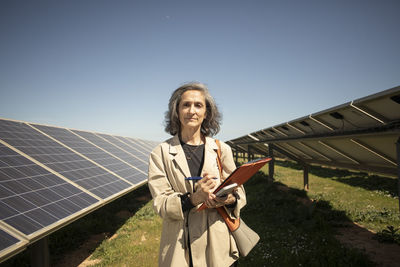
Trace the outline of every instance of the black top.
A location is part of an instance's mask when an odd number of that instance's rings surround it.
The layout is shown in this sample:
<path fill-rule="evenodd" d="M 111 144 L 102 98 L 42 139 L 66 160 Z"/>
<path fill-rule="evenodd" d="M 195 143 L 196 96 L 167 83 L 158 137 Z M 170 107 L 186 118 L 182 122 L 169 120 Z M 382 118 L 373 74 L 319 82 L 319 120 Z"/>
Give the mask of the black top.
<path fill-rule="evenodd" d="M 203 167 L 204 161 L 204 150 L 205 146 L 204 144 L 197 146 L 187 144 L 181 141 L 181 145 L 184 151 L 191 175 L 192 176 L 200 176 Z M 195 207 L 191 202 L 188 196 L 190 194 L 188 193 L 187 193 L 181 196 L 182 211 L 184 212 L 191 209 L 191 208 Z M 193 183 L 197 182 L 193 179 Z"/>
<path fill-rule="evenodd" d="M 181 141 L 182 148 L 183 148 L 188 165 L 190 170 L 191 176 L 200 176 L 204 162 L 204 150 L 205 146 L 204 144 L 197 146 L 191 145 L 184 143 Z"/>
<path fill-rule="evenodd" d="M 191 174 L 191 176 L 200 176 L 203 167 L 204 161 L 204 150 L 205 146 L 204 144 L 197 146 L 189 145 L 181 141 L 181 144 L 185 154 Z M 181 203 L 183 212 L 187 211 L 195 207 L 192 203 L 189 198 L 189 193 L 180 196 L 181 198 Z M 229 208 L 234 208 L 237 203 L 237 197 L 234 203 L 230 204 L 225 206 Z M 193 180 L 193 185 L 195 184 L 196 180 Z"/>

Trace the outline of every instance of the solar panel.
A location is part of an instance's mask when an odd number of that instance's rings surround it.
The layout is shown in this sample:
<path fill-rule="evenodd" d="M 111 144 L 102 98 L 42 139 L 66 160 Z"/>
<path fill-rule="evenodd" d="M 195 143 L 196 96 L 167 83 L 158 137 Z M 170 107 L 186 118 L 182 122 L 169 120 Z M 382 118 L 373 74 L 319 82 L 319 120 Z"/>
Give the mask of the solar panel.
<path fill-rule="evenodd" d="M 268 146 L 272 145 L 285 155 L 300 160 L 304 163 L 310 163 L 323 164 L 346 168 L 364 170 L 394 175 L 397 175 L 397 164 L 396 143 L 399 137 L 400 125 L 400 87 L 395 87 L 381 92 L 287 122 L 271 127 L 263 129 L 229 141 L 235 151 L 247 153 L 252 150 L 256 150 L 262 154 L 268 154 Z"/>
<path fill-rule="evenodd" d="M 68 129 L 0 119 L 0 262 L 24 249 L 33 242 L 47 235 L 53 231 L 130 191 L 147 181 L 147 168 L 148 148 L 137 149 L 128 141 L 124 142 L 122 137 L 78 131 L 73 132 Z"/>
<path fill-rule="evenodd" d="M 80 131 L 73 131 L 82 135 L 86 134 L 86 135 L 91 137 L 90 142 L 80 137 L 68 130 L 64 128 L 53 127 L 38 125 L 33 125 L 35 127 L 69 147 L 91 160 L 102 166 L 108 170 L 116 174 L 121 178 L 133 184 L 136 184 L 142 181 L 146 178 L 145 173 L 140 171 L 133 165 L 128 165 L 128 164 L 115 156 L 119 155 L 112 155 L 106 152 L 109 148 L 110 144 L 103 140 L 99 141 L 98 145 L 90 143 L 94 138 L 97 142 L 99 138 L 93 134 Z M 119 179 L 114 179 L 118 181 L 124 182 Z M 116 188 L 119 192 L 121 189 Z"/>
<path fill-rule="evenodd" d="M 110 197 L 124 190 L 128 189 L 131 185 L 102 168 L 79 155 L 57 142 L 37 131 L 26 124 L 19 122 L 0 120 L 0 138 L 12 146 L 18 149 L 24 153 L 67 178 L 88 191 L 103 199 Z M 85 145 L 84 140 L 81 144 Z"/>
<path fill-rule="evenodd" d="M 102 134 L 95 135 L 97 134 L 81 131 L 73 131 L 98 146 L 101 147 L 110 153 L 125 161 L 127 163 L 132 165 L 136 167 L 140 170 L 142 174 L 147 175 L 147 162 L 137 157 L 137 151 L 133 153 L 133 154 L 110 142 L 108 135 Z"/>
<path fill-rule="evenodd" d="M 13 245 L 16 244 L 22 240 L 20 240 L 12 236 L 6 232 L 0 229 L 0 252 Z"/>
<path fill-rule="evenodd" d="M 155 147 L 148 144 L 142 142 L 138 139 L 135 139 L 127 137 L 125 139 L 128 143 L 134 147 L 139 150 L 143 150 L 148 152 L 149 153 L 151 152 L 152 148 L 154 148 Z"/>
<path fill-rule="evenodd" d="M 28 243 L 29 242 L 25 239 L 17 236 L 10 231 L 5 228 L 3 229 L 0 228 L 0 261 L 4 259 L 4 260 L 16 254 L 25 249 Z M 4 226 L 0 224 L 0 227 L 7 227 L 5 226 Z"/>
<path fill-rule="evenodd" d="M 23 242 L 22 241 L 14 236 L 13 236 L 7 232 L 1 229 L 0 230 L 0 255 L 2 255 L 6 249 L 7 249 L 21 242 Z"/>
<path fill-rule="evenodd" d="M 121 177 L 135 184 L 140 182 L 147 178 L 147 172 L 140 169 L 147 169 L 147 163 L 141 161 L 129 154 L 99 137 L 93 133 L 81 131 L 73 130 L 74 133 L 77 134 L 90 142 L 86 148 L 80 147 L 76 147 L 76 150 L 115 173 Z M 81 139 L 81 138 L 75 135 L 75 138 Z"/>
<path fill-rule="evenodd" d="M 133 163 L 141 170 L 146 173 L 147 173 L 148 169 L 147 165 L 148 159 L 148 151 L 144 149 L 140 150 L 136 149 L 128 144 L 123 142 L 115 137 L 110 135 L 102 134 L 96 134 L 99 136 L 105 139 L 112 144 L 117 147 L 125 151 L 131 155 L 135 158 Z"/>
<path fill-rule="evenodd" d="M 158 145 L 158 142 L 151 141 L 139 139 L 137 140 L 141 142 L 148 147 L 150 152 Z"/>
<path fill-rule="evenodd" d="M 26 158 L 11 149 L 0 143 L 0 220 L 6 223 L 26 235 L 30 235 L 39 230 L 69 216 L 98 202 L 98 200 Z"/>
<path fill-rule="evenodd" d="M 399 119 L 399 115 L 400 93 L 399 86 L 370 96 L 352 101 L 352 106 L 358 108 L 379 119 L 384 123 L 385 123 Z"/>
<path fill-rule="evenodd" d="M 146 140 L 138 139 L 134 139 L 130 138 L 133 140 L 143 145 L 144 146 L 146 146 L 149 150 L 151 152 L 153 148 L 157 145 L 159 144 L 156 142 Z"/>

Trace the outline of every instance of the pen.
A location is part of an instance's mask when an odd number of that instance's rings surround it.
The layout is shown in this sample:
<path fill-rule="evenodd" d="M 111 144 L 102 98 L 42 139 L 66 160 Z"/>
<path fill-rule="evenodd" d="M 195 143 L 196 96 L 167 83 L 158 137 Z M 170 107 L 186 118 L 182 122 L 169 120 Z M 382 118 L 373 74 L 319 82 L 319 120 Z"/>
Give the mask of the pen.
<path fill-rule="evenodd" d="M 184 179 L 186 180 L 200 180 L 204 177 L 194 176 L 196 177 L 188 177 Z M 213 179 L 217 179 L 215 176 Z"/>

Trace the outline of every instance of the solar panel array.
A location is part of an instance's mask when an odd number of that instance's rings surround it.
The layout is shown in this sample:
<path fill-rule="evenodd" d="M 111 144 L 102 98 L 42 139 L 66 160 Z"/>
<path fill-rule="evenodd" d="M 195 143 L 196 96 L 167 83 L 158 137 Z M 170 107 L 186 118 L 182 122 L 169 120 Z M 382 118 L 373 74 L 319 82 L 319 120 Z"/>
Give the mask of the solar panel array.
<path fill-rule="evenodd" d="M 268 149 L 272 148 L 280 154 L 307 164 L 331 165 L 331 166 L 397 175 L 397 163 L 396 144 L 400 136 L 400 86 L 399 86 L 322 111 L 271 127 L 256 131 L 244 136 L 228 141 L 236 152 L 263 154 L 268 154 Z"/>
<path fill-rule="evenodd" d="M 148 156 L 157 143 L 124 137 L 21 122 L 4 119 L 0 119 L 0 263 L 23 249 L 30 244 L 103 205 L 131 191 L 147 181 Z"/>

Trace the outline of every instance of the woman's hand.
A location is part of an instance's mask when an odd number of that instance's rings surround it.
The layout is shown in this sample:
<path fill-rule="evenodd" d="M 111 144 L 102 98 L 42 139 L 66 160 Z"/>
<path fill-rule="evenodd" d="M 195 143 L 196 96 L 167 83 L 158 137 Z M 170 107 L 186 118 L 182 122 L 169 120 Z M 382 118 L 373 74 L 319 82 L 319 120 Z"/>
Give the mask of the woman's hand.
<path fill-rule="evenodd" d="M 192 204 L 196 206 L 201 203 L 205 202 L 209 199 L 211 198 L 215 198 L 215 196 L 216 195 L 212 194 L 212 191 L 215 187 L 217 183 L 216 182 L 215 177 L 212 176 L 208 174 L 204 174 L 204 176 L 202 179 L 198 181 L 196 186 L 196 190 L 190 199 L 191 199 Z"/>
<path fill-rule="evenodd" d="M 235 203 L 236 199 L 236 197 L 231 193 L 230 192 L 227 196 L 220 198 L 222 197 L 217 197 L 213 194 L 210 195 L 212 196 L 208 198 L 205 203 L 208 208 L 215 208 L 223 206 L 228 205 Z"/>

